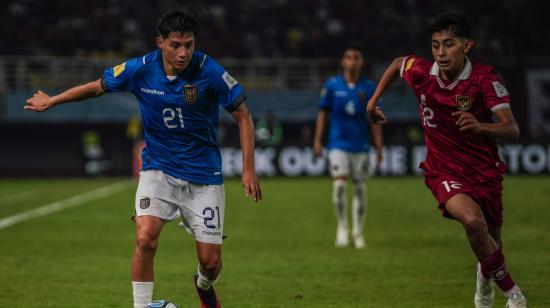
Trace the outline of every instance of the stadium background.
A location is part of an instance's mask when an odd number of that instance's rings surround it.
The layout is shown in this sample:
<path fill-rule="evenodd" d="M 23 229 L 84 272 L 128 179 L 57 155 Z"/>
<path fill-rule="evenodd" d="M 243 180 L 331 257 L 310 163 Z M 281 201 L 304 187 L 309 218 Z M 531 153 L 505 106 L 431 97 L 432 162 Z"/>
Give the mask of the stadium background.
<path fill-rule="evenodd" d="M 257 208 L 241 195 L 237 130 L 230 116 L 222 109 L 219 141 L 223 149 L 228 209 L 226 219 L 229 240 L 224 245 L 224 273 L 217 289 L 227 307 L 469 307 L 473 296 L 473 258 L 458 224 L 441 219 L 415 165 L 423 157 L 422 132 L 413 95 L 400 81 L 384 97 L 384 107 L 391 121 L 385 128 L 385 161 L 380 174 L 369 181 L 369 205 L 365 233 L 368 247 L 365 251 L 336 250 L 333 245 L 335 223 L 330 202 L 331 188 L 323 160 L 314 161 L 310 150 L 319 92 L 325 78 L 339 72 L 339 59 L 345 46 L 359 46 L 366 57 L 365 75 L 376 80 L 393 57 L 414 53 L 430 58 L 429 40 L 425 30 L 429 17 L 446 9 L 466 13 L 475 23 L 473 59 L 495 66 L 504 79 L 512 98 L 512 107 L 523 133 L 518 143 L 499 142 L 510 172 L 505 181 L 505 242 L 510 268 L 526 293 L 531 307 L 550 307 L 550 238 L 549 217 L 550 193 L 550 48 L 547 12 L 550 6 L 546 1 L 434 1 L 430 0 L 382 1 L 131 1 L 127 0 L 73 1 L 8 0 L 0 2 L 0 255 L 0 307 L 130 307 L 128 269 L 134 238 L 130 219 L 135 189 L 133 151 L 139 140 L 138 107 L 130 94 L 110 94 L 91 101 L 59 106 L 41 115 L 23 111 L 24 100 L 38 89 L 54 94 L 75 84 L 99 78 L 104 68 L 153 50 L 156 18 L 167 9 L 187 7 L 197 11 L 201 21 L 197 48 L 218 59 L 245 88 L 257 128 L 257 165 L 265 198 Z M 190 286 L 184 284 L 195 268 L 192 240 L 173 224 L 164 232 L 157 257 L 155 298 L 167 298 L 186 308 L 198 304 Z M 504 306 L 503 296 L 497 296 L 497 306 Z"/>
<path fill-rule="evenodd" d="M 80 104 L 60 106 L 44 114 L 34 114 L 22 110 L 25 99 L 38 89 L 56 93 L 74 84 L 97 79 L 104 68 L 144 54 L 155 48 L 154 39 L 157 16 L 167 9 L 186 6 L 198 14 L 201 21 L 197 47 L 219 60 L 244 86 L 249 96 L 247 103 L 257 124 L 274 123 L 277 133 L 268 127 L 258 132 L 259 163 L 258 170 L 261 175 L 317 175 L 324 172 L 324 161 L 314 161 L 310 151 L 319 91 L 327 77 L 339 72 L 339 58 L 345 46 L 358 46 L 364 51 L 366 62 L 365 75 L 377 81 L 385 67 L 394 57 L 413 53 L 430 58 L 426 27 L 429 17 L 444 10 L 464 11 L 475 23 L 473 59 L 493 65 L 503 77 L 511 94 L 514 112 L 522 130 L 521 145 L 503 145 L 503 157 L 509 163 L 511 173 L 550 173 L 550 46 L 543 38 L 550 36 L 550 30 L 537 1 L 393 1 L 377 2 L 355 1 L 210 1 L 198 4 L 175 1 L 94 1 L 92 6 L 70 1 L 29 1 L 3 1 L 1 5 L 2 34 L 0 68 L 0 135 L 5 145 L 0 153 L 0 176 L 71 175 L 127 175 L 132 173 L 132 149 L 140 131 L 135 126 L 139 111 L 132 94 L 109 95 Z M 423 143 L 413 93 L 401 82 L 384 97 L 386 110 L 392 122 L 384 131 L 387 158 L 380 173 L 394 175 L 418 172 L 416 165 L 423 155 L 422 149 L 413 147 Z M 234 123 L 226 111 L 221 111 L 219 142 L 224 148 L 226 177 L 238 173 L 238 138 Z M 33 159 L 38 152 L 41 160 Z"/>

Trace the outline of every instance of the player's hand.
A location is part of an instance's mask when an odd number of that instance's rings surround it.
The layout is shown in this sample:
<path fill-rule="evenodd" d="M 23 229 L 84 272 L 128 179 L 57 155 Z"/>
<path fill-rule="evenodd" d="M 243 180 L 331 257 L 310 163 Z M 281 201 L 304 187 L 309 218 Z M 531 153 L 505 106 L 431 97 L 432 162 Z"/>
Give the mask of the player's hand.
<path fill-rule="evenodd" d="M 313 147 L 313 152 L 316 157 L 321 157 L 322 155 L 323 150 L 323 146 L 322 146 L 321 142 L 315 141 Z"/>
<path fill-rule="evenodd" d="M 255 173 L 256 172 L 251 172 L 243 171 L 242 178 L 242 184 L 245 192 L 245 196 L 247 197 L 251 197 L 254 202 L 257 202 L 262 199 L 260 186 L 259 181 Z"/>
<path fill-rule="evenodd" d="M 462 111 L 458 111 L 451 114 L 454 116 L 458 118 L 455 125 L 459 126 L 459 131 L 468 131 L 474 133 L 478 133 L 482 132 L 482 127 L 480 123 L 478 121 L 475 116 L 468 112 Z"/>
<path fill-rule="evenodd" d="M 23 107 L 25 110 L 29 110 L 37 112 L 41 112 L 45 111 L 53 105 L 53 102 L 51 97 L 42 91 L 39 90 L 39 91 L 35 93 L 32 97 L 26 100 L 27 105 Z"/>
<path fill-rule="evenodd" d="M 367 111 L 369 118 L 370 119 L 372 123 L 379 124 L 384 124 L 388 121 L 386 117 L 380 108 L 376 106 L 376 101 L 369 100 L 367 107 Z"/>

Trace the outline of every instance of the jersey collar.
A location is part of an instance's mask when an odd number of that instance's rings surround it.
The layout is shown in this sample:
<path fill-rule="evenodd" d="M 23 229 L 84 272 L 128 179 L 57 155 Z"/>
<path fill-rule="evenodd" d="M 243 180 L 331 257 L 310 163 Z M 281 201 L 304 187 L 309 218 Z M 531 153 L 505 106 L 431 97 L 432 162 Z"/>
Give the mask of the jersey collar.
<path fill-rule="evenodd" d="M 440 79 L 439 72 L 439 68 L 438 63 L 434 61 L 429 74 L 435 76 L 440 88 L 451 90 L 455 88 L 461 80 L 465 80 L 469 79 L 472 70 L 472 66 L 471 62 L 467 56 L 466 58 L 466 62 L 464 67 L 458 78 L 453 82 L 447 86 L 445 86 L 444 82 Z"/>

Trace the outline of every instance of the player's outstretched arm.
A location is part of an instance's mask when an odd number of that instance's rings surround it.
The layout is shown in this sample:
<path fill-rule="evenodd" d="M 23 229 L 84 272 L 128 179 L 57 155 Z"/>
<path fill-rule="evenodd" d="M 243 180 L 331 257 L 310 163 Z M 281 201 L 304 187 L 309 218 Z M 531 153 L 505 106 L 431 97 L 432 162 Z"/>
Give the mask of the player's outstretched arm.
<path fill-rule="evenodd" d="M 383 142 L 382 125 L 378 124 L 371 123 L 371 127 L 373 138 L 373 143 L 375 148 L 376 154 L 376 169 L 378 170 L 383 160 Z"/>
<path fill-rule="evenodd" d="M 401 65 L 403 61 L 404 57 L 398 57 L 391 63 L 385 71 L 377 85 L 377 87 L 374 93 L 370 99 L 367 105 L 367 111 L 372 122 L 378 124 L 383 124 L 387 122 L 387 119 L 381 109 L 377 107 L 377 103 L 383 93 L 389 86 L 395 82 L 399 76 Z"/>
<path fill-rule="evenodd" d="M 255 138 L 254 135 L 254 125 L 250 114 L 245 104 L 243 103 L 238 106 L 238 108 L 232 112 L 232 114 L 238 124 L 241 147 L 242 151 L 243 161 L 242 184 L 244 188 L 246 197 L 252 197 L 255 203 L 262 199 L 260 185 L 255 172 L 254 155 Z"/>
<path fill-rule="evenodd" d="M 313 151 L 316 156 L 321 156 L 323 147 L 322 140 L 324 134 L 326 129 L 328 116 L 328 111 L 324 109 L 320 110 L 317 116 L 315 128 L 314 142 L 313 147 Z"/>
<path fill-rule="evenodd" d="M 459 131 L 468 131 L 474 133 L 480 133 L 495 138 L 514 140 L 518 140 L 520 133 L 519 127 L 511 110 L 512 109 L 502 109 L 494 112 L 498 122 L 494 123 L 484 123 L 478 122 L 474 115 L 468 112 L 462 111 L 455 112 L 451 115 L 457 117 L 456 123 L 459 127 Z"/>
<path fill-rule="evenodd" d="M 29 110 L 37 112 L 42 112 L 56 105 L 68 102 L 84 100 L 90 98 L 96 97 L 104 93 L 104 90 L 101 84 L 101 79 L 74 87 L 54 96 L 50 96 L 42 91 L 38 91 L 30 98 L 26 100 L 27 105 L 23 107 L 25 110 Z"/>

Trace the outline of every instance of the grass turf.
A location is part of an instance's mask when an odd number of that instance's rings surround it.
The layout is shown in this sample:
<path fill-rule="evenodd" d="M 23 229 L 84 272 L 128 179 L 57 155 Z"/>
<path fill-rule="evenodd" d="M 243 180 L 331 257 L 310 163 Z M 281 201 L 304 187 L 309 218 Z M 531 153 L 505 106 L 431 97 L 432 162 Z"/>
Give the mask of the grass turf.
<path fill-rule="evenodd" d="M 372 178 L 368 185 L 368 209 L 365 230 L 367 249 L 359 251 L 352 248 L 334 249 L 335 220 L 331 202 L 331 182 L 329 178 L 274 178 L 261 181 L 264 199 L 258 206 L 245 199 L 238 179 L 226 180 L 226 217 L 224 233 L 229 236 L 223 247 L 224 270 L 216 289 L 225 307 L 472 307 L 475 278 L 475 260 L 459 224 L 440 217 L 433 198 L 419 177 L 386 178 Z M 125 179 L 98 179 L 14 180 L 4 179 L 0 184 L 0 219 L 120 181 L 129 181 L 127 190 L 49 215 L 29 220 L 0 230 L 0 307 L 131 307 L 130 260 L 133 248 L 134 227 L 129 218 L 133 212 L 133 204 L 136 182 Z M 505 182 L 505 221 L 503 233 L 505 255 L 514 278 L 525 292 L 531 307 L 550 307 L 550 188 L 550 177 L 533 177 L 507 176 Z M 181 308 L 200 306 L 190 281 L 197 265 L 193 239 L 174 223 L 165 226 L 156 259 L 155 298 L 169 299 Z M 498 291 L 495 307 L 504 307 L 504 298 Z"/>

